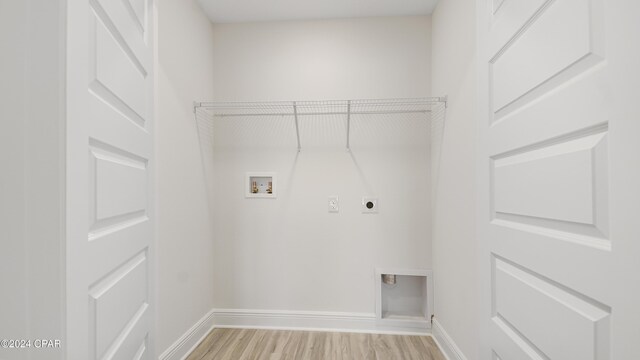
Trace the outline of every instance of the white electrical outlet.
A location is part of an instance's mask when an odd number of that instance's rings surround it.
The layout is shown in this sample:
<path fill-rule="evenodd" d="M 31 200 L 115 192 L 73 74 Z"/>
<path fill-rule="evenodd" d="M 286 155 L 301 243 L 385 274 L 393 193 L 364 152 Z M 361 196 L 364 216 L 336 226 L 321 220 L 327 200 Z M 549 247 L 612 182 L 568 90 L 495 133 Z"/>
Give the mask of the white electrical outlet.
<path fill-rule="evenodd" d="M 338 213 L 339 211 L 339 205 L 338 196 L 329 196 L 328 201 L 328 211 L 331 213 Z"/>
<path fill-rule="evenodd" d="M 370 197 L 363 197 L 362 199 L 362 203 L 361 210 L 362 208 L 362 213 L 378 213 L 378 198 Z"/>

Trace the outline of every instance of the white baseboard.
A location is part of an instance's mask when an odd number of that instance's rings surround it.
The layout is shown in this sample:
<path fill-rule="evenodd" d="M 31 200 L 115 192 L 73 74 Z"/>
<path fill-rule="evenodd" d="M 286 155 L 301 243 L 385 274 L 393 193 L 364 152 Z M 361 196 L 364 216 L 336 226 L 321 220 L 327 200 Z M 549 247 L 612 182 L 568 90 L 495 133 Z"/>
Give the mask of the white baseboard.
<path fill-rule="evenodd" d="M 173 344 L 159 356 L 159 360 L 184 360 L 209 333 L 214 328 L 213 315 L 214 315 L 213 310 L 209 312 L 189 329 Z"/>
<path fill-rule="evenodd" d="M 290 330 L 346 332 L 414 335 L 430 335 L 430 331 L 423 321 L 393 321 L 379 320 L 374 313 L 355 313 L 333 312 L 261 310 L 233 309 L 213 309 L 190 328 L 173 344 L 159 356 L 159 360 L 184 360 L 210 332 L 214 328 L 244 328 Z M 450 359 L 466 360 L 464 357 Z"/>
<path fill-rule="evenodd" d="M 379 320 L 374 313 L 356 313 L 334 312 L 304 311 L 262 310 L 236 309 L 213 309 L 213 321 L 215 328 L 242 328 L 275 329 L 345 332 L 381 333 L 388 334 L 404 334 L 425 335 L 430 333 L 425 321 L 399 321 Z"/>
<path fill-rule="evenodd" d="M 464 354 L 438 321 L 434 317 L 432 328 L 432 335 L 434 339 L 448 360 L 468 360 Z"/>

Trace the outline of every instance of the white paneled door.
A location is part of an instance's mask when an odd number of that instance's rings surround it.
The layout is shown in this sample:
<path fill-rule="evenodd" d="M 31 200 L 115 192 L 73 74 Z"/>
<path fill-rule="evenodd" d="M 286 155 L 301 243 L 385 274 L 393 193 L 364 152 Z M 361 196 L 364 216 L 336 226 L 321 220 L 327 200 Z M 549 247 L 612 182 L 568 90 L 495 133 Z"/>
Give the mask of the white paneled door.
<path fill-rule="evenodd" d="M 479 130 L 479 205 L 480 267 L 483 278 L 481 360 L 505 360 L 535 359 L 570 360 L 632 360 L 640 358 L 640 2 L 629 0 L 478 0 L 480 121 Z"/>
<path fill-rule="evenodd" d="M 151 287 L 153 244 L 152 210 L 153 98 L 153 0 L 69 0 L 67 4 L 67 109 L 68 115 L 67 138 L 67 336 L 65 344 L 68 359 L 152 359 L 152 294 Z"/>

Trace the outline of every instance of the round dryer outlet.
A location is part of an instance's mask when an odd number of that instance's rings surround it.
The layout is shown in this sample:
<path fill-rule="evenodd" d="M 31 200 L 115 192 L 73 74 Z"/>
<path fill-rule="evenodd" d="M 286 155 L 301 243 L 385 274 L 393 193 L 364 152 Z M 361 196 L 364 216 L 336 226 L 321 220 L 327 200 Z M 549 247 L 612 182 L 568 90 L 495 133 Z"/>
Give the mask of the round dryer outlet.
<path fill-rule="evenodd" d="M 362 213 L 378 213 L 378 199 L 373 197 L 363 197 L 362 202 Z"/>

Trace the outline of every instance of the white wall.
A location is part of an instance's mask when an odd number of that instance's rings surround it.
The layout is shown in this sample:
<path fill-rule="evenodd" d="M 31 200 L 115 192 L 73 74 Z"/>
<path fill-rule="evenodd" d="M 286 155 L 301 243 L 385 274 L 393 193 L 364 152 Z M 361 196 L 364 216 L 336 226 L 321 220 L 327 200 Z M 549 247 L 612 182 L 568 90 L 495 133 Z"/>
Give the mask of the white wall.
<path fill-rule="evenodd" d="M 440 143 L 439 170 L 434 181 L 437 186 L 434 192 L 433 249 L 435 288 L 435 314 L 438 321 L 469 359 L 476 359 L 478 329 L 476 319 L 477 287 L 475 207 L 476 192 L 474 187 L 475 167 L 476 125 L 475 121 L 476 83 L 475 58 L 475 0 L 441 0 L 432 15 L 433 26 L 432 31 L 432 93 L 437 94 L 448 94 L 449 98 L 446 120 L 443 133 L 434 134 Z"/>
<path fill-rule="evenodd" d="M 323 119 L 301 119 L 302 152 L 297 153 L 294 126 L 291 118 L 226 120 L 216 121 L 211 134 L 215 148 L 213 165 L 214 283 L 214 305 L 221 309 L 239 309 L 346 312 L 371 314 L 375 312 L 374 267 L 431 268 L 428 123 L 424 120 L 387 117 L 383 119 L 354 119 L 352 130 L 352 153 L 345 151 L 345 118 Z M 430 94 L 430 17 L 405 17 L 220 25 L 214 25 L 214 75 L 217 100 L 306 100 L 426 96 Z M 244 177 L 246 171 L 272 171 L 278 174 L 278 199 L 244 199 Z M 379 196 L 380 214 L 361 214 L 361 198 L 366 195 Z M 338 194 L 340 201 L 340 214 L 330 214 L 327 210 L 327 197 Z"/>
<path fill-rule="evenodd" d="M 158 16 L 158 39 L 156 135 L 157 167 L 157 319 L 156 323 L 157 339 L 157 354 L 161 354 L 213 307 L 213 244 L 207 190 L 192 103 L 197 99 L 209 99 L 213 97 L 213 83 L 212 66 L 213 46 L 212 27 L 195 0 L 180 1 L 168 0 L 159 0 L 157 4 Z"/>
<path fill-rule="evenodd" d="M 3 0 L 0 3 L 0 43 L 3 49 L 0 59 L 0 145 L 0 163 L 2 167 L 0 174 L 0 242 L 3 248 L 0 252 L 0 280 L 5 288 L 13 291 L 3 291 L 0 299 L 0 338 L 26 338 L 28 334 L 27 289 L 27 265 L 25 215 L 25 142 L 26 99 L 25 68 L 27 31 L 26 12 L 29 3 Z M 18 359 L 24 359 L 27 353 L 11 354 L 6 350 L 0 349 L 0 359 L 6 359 L 11 355 Z"/>
<path fill-rule="evenodd" d="M 63 339 L 63 254 L 64 250 L 62 218 L 64 159 L 63 133 L 64 127 L 63 37 L 65 33 L 62 24 L 61 4 L 57 1 L 34 0 L 17 2 L 2 0 L 0 4 L 0 44 L 3 48 L 0 63 L 0 100 L 0 157 L 1 161 L 0 184 L 0 242 L 0 279 L 4 289 L 0 298 L 0 339 Z M 62 349 L 16 350 L 0 349 L 0 358 L 62 359 Z"/>
<path fill-rule="evenodd" d="M 216 100 L 307 100 L 364 98 L 411 97 L 430 95 L 430 17 L 413 17 L 399 17 L 348 19 L 237 24 L 218 24 L 214 26 L 215 32 L 214 43 L 216 48 L 214 61 Z"/>

